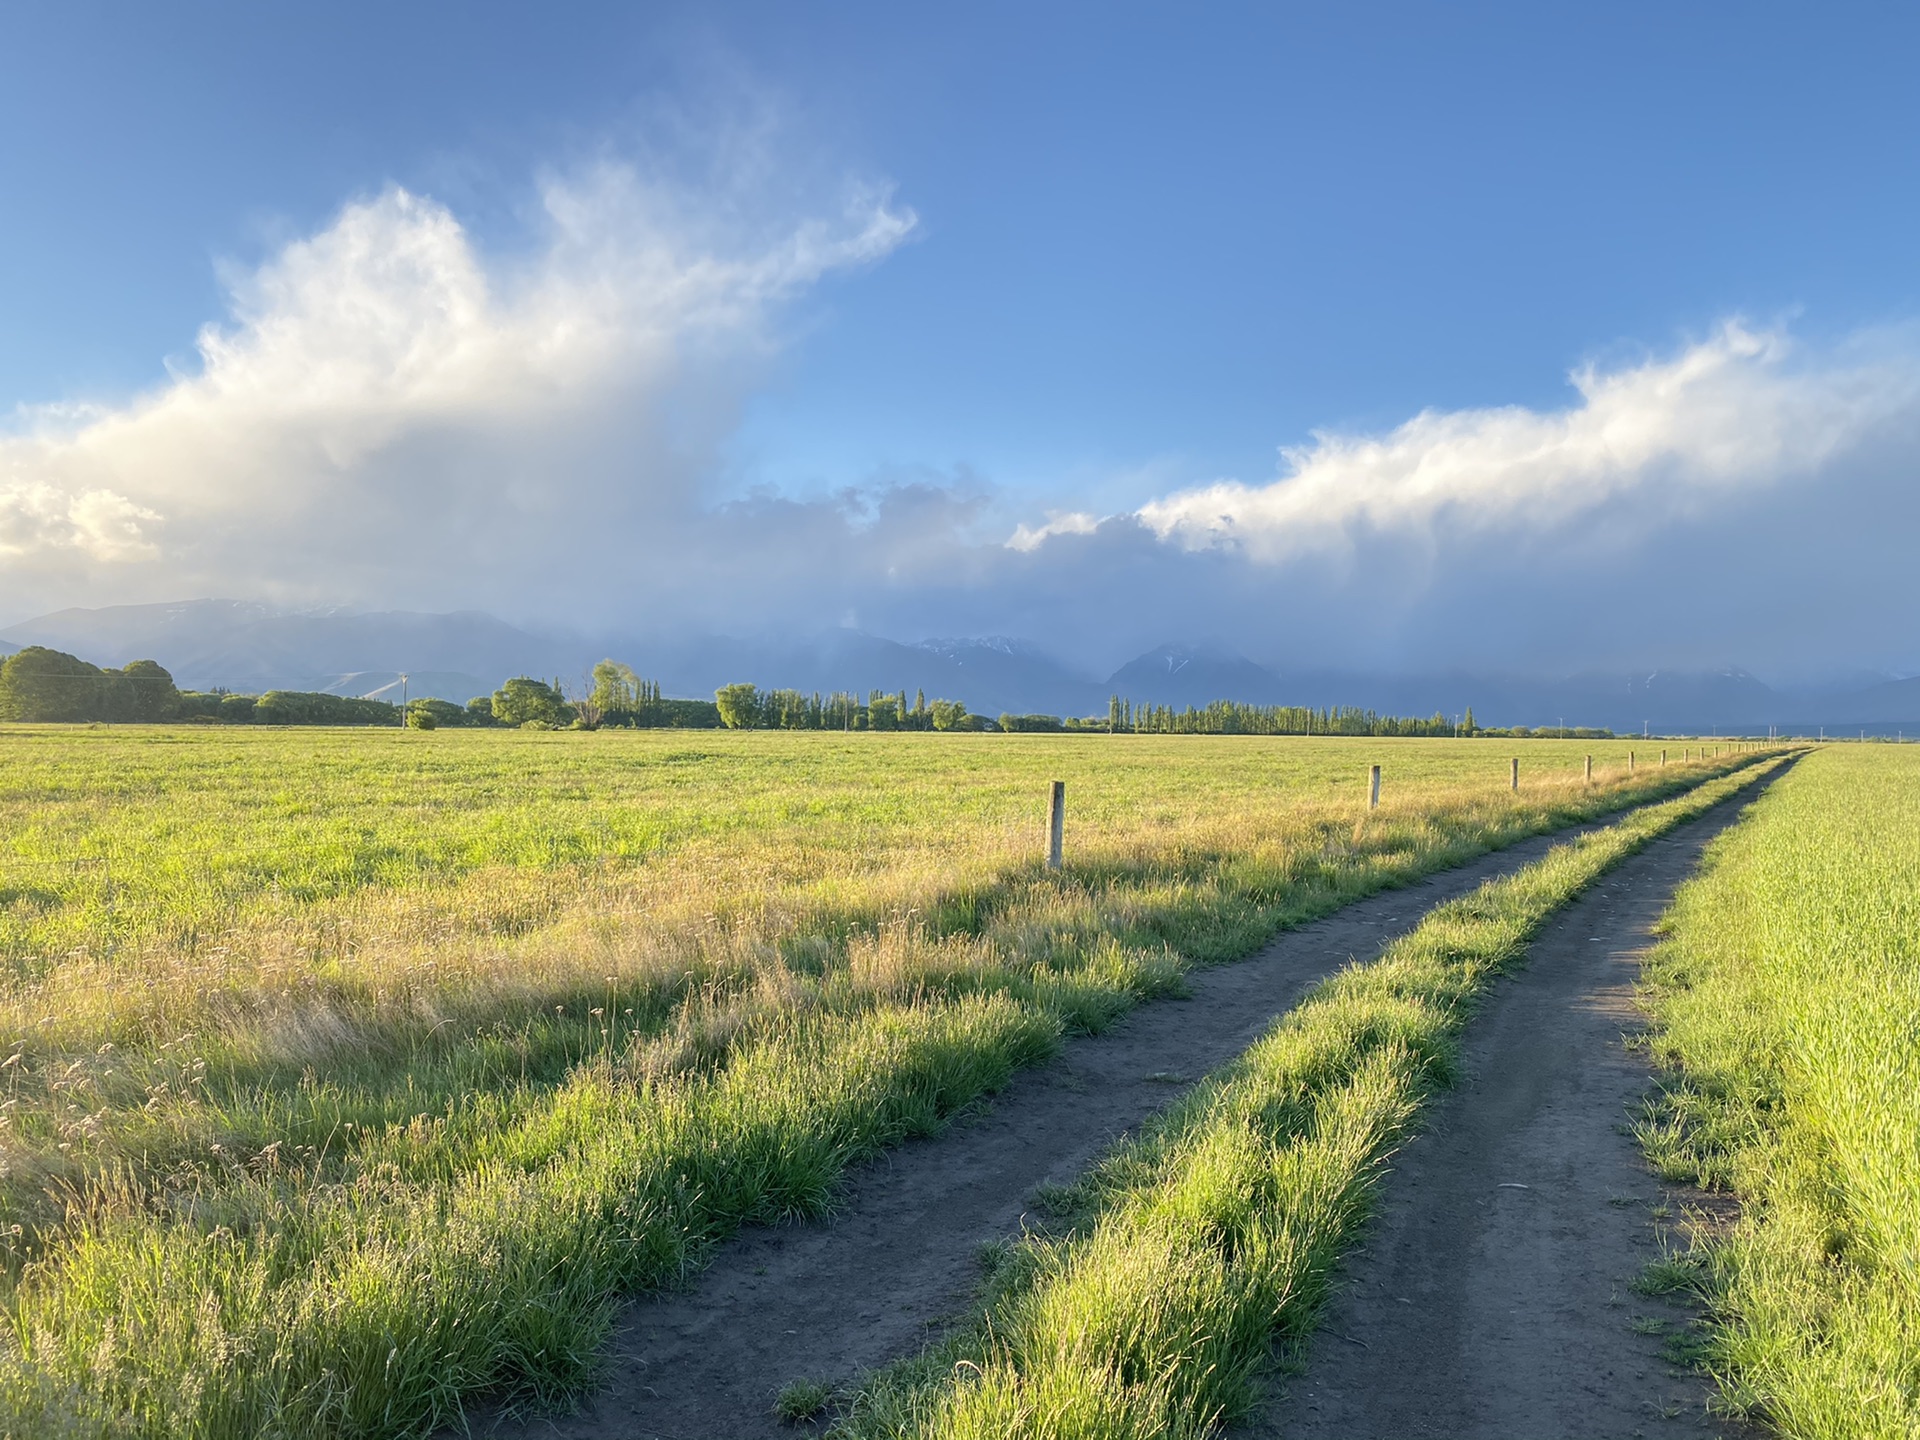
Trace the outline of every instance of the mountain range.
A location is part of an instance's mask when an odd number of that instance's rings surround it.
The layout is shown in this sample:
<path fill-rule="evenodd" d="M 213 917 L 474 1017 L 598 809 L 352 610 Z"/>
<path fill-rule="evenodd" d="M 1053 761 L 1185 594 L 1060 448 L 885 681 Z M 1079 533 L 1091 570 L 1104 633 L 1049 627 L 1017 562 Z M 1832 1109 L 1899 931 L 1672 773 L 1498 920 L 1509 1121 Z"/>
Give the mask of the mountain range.
<path fill-rule="evenodd" d="M 747 679 L 768 689 L 924 691 L 928 698 L 958 698 L 978 713 L 1104 714 L 1110 696 L 1178 708 L 1227 699 L 1253 704 L 1350 705 L 1398 715 L 1463 714 L 1470 706 L 1481 725 L 1590 726 L 1668 732 L 1868 730 L 1920 729 L 1920 677 L 1777 691 L 1743 670 L 1551 676 L 1452 674 L 1393 676 L 1270 668 L 1232 650 L 1171 642 L 1128 661 L 1103 679 L 1025 640 L 1010 637 L 936 638 L 909 644 L 850 629 L 803 635 L 568 638 L 538 635 L 481 612 L 370 612 L 335 608 L 284 610 L 251 602 L 207 599 L 179 603 L 63 610 L 0 630 L 0 654 L 30 644 L 49 645 L 106 666 L 149 657 L 168 667 L 183 688 L 257 692 L 277 688 L 390 698 L 430 695 L 457 701 L 491 691 L 510 675 L 531 674 L 579 685 L 594 662 L 607 655 L 624 660 L 671 695 L 708 696 L 720 685 Z"/>

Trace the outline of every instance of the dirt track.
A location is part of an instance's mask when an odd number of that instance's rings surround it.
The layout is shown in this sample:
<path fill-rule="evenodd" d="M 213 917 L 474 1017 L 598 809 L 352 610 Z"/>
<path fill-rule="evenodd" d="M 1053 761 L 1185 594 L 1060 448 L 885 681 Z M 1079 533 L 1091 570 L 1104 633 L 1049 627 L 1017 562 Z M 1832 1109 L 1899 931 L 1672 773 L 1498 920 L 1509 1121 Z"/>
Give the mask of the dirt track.
<path fill-rule="evenodd" d="M 1630 1283 L 1656 1254 L 1656 1206 L 1674 1217 L 1709 1197 L 1663 1186 L 1647 1167 L 1625 1124 L 1651 1079 L 1647 1065 L 1621 1038 L 1641 1025 L 1632 993 L 1653 926 L 1707 843 L 1755 796 L 1749 791 L 1625 862 L 1547 925 L 1517 975 L 1500 984 L 1467 1035 L 1465 1083 L 1436 1103 L 1383 1182 L 1381 1214 L 1370 1227 L 1297 1377 L 1259 1423 L 1238 1433 L 1301 1440 L 1383 1440 L 1427 1436 L 1488 1440 L 1719 1436 L 1738 1432 L 1707 1417 L 1703 1379 L 1662 1359 L 1663 1336 L 1632 1329 L 1684 1330 L 1687 1310 L 1634 1294 Z"/>
<path fill-rule="evenodd" d="M 687 1294 L 634 1302 L 624 1311 L 612 1341 L 606 1386 L 576 1415 L 476 1423 L 478 1435 L 637 1440 L 738 1440 L 795 1436 L 770 1410 L 778 1388 L 796 1378 L 842 1382 L 918 1348 L 934 1327 L 963 1310 L 977 1277 L 980 1245 L 1018 1232 L 1036 1186 L 1074 1179 L 1118 1136 L 1164 1106 L 1193 1078 L 1237 1055 L 1314 982 L 1353 957 L 1369 957 L 1433 906 L 1532 861 L 1575 830 L 1530 840 L 1396 891 L 1372 897 L 1284 935 L 1255 958 L 1194 974 L 1190 999 L 1144 1005 L 1105 1036 L 1073 1040 L 1053 1062 L 1020 1076 L 983 1111 L 934 1139 L 908 1144 L 854 1176 L 838 1216 L 829 1223 L 747 1231 L 724 1248 Z"/>

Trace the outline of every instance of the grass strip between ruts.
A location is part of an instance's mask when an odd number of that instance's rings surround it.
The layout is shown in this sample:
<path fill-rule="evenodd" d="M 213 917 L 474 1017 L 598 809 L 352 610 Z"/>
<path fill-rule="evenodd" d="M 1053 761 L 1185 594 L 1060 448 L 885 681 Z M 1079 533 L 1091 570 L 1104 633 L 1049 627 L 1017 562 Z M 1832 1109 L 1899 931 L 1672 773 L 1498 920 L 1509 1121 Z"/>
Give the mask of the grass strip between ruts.
<path fill-rule="evenodd" d="M 984 1308 L 971 1327 L 920 1357 L 880 1372 L 861 1389 L 834 1434 L 846 1440 L 910 1437 L 1077 1440 L 1204 1436 L 1248 1410 L 1274 1339 L 1307 1334 L 1330 1287 L 1333 1265 L 1367 1212 L 1371 1186 L 1429 1090 L 1454 1080 L 1458 1039 L 1486 982 L 1513 963 L 1542 924 L 1612 865 L 1785 763 L 1778 757 L 1556 847 L 1538 863 L 1437 908 L 1372 962 L 1351 966 L 1322 983 L 1236 1061 L 1213 1074 L 1054 1201 L 1071 1222 L 1059 1236 L 1030 1236 L 995 1257 Z"/>

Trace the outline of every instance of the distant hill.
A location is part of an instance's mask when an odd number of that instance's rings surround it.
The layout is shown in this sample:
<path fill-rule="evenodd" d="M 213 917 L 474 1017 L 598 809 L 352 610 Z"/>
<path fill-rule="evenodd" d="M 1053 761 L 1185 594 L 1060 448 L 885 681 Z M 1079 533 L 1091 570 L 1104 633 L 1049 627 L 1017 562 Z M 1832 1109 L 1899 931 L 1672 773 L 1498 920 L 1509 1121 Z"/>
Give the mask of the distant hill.
<path fill-rule="evenodd" d="M 1569 724 L 1602 725 L 1628 734 L 1642 730 L 1726 730 L 1762 726 L 1779 721 L 1778 698 L 1773 691 L 1745 671 L 1729 669 L 1711 672 L 1658 671 L 1630 674 L 1582 674 L 1551 680 L 1511 680 L 1491 685 L 1491 694 L 1474 703 L 1476 718 L 1487 724 L 1554 725 L 1564 716 Z"/>
<path fill-rule="evenodd" d="M 1778 691 L 1741 669 L 1697 672 L 1664 671 L 1548 677 L 1467 674 L 1388 676 L 1316 672 L 1291 675 L 1288 688 L 1312 705 L 1351 704 L 1399 715 L 1462 714 L 1470 706 L 1478 723 L 1485 726 L 1603 726 L 1629 735 L 1645 728 L 1655 733 L 1761 733 L 1776 725 L 1782 734 L 1809 734 L 1818 729 L 1920 732 L 1920 680 L 1885 682 L 1867 687 L 1840 685 L 1790 692 Z"/>
<path fill-rule="evenodd" d="M 272 607 L 250 602 L 207 599 L 175 603 L 67 609 L 44 615 L 0 631 L 0 638 L 19 646 L 37 644 L 81 654 L 99 664 L 120 665 L 137 658 L 156 658 L 155 647 L 204 645 L 211 636 L 233 633 L 281 613 Z"/>
<path fill-rule="evenodd" d="M 1910 733 L 1920 731 L 1920 676 L 1876 684 L 1838 697 L 1824 698 L 1812 704 L 1798 697 L 1785 708 L 1816 715 L 1818 723 L 1841 730 L 1851 727 L 1903 728 Z M 1799 721 L 1799 728 L 1807 728 L 1807 722 Z"/>
<path fill-rule="evenodd" d="M 1178 708 L 1201 707 L 1221 698 L 1259 705 L 1323 703 L 1296 692 L 1291 694 L 1280 676 L 1234 652 L 1170 643 L 1143 654 L 1116 670 L 1106 682 L 1105 691 L 1137 702 Z"/>
<path fill-rule="evenodd" d="M 413 671 L 405 673 L 390 671 L 362 671 L 336 676 L 320 690 L 326 693 L 400 703 L 405 699 L 432 697 L 461 702 L 497 689 L 500 681 L 488 681 L 474 675 L 459 672 Z"/>
<path fill-rule="evenodd" d="M 1480 726 L 1550 728 L 1559 725 L 1605 727 L 1624 733 L 1750 729 L 1782 721 L 1783 708 L 1774 692 L 1744 671 L 1588 673 L 1557 677 L 1462 673 L 1386 676 L 1333 672 L 1305 672 L 1292 677 L 1292 689 L 1312 705 L 1353 704 L 1387 714 L 1463 716 L 1469 708 Z"/>
<path fill-rule="evenodd" d="M 1005 711 L 1083 715 L 1104 713 L 1109 692 L 1094 680 L 1028 642 L 999 637 L 931 640 L 907 645 L 850 628 L 807 635 L 710 636 L 616 642 L 608 649 L 662 684 L 668 694 L 707 696 L 719 686 L 739 681 L 803 691 L 906 691 L 910 702 L 918 690 L 929 698 L 959 700 L 975 713 L 992 716 Z"/>
<path fill-rule="evenodd" d="M 409 695 L 435 695 L 462 702 L 518 673 L 553 674 L 580 667 L 581 659 L 563 647 L 476 611 L 441 615 L 412 612 L 286 611 L 248 602 L 211 599 L 178 603 L 62 610 L 0 631 L 0 641 L 16 647 L 37 643 L 73 653 L 100 665 L 118 666 L 139 658 L 153 658 L 170 670 L 184 689 L 224 688 L 249 692 L 282 689 L 365 695 L 398 686 L 399 671 L 410 673 Z"/>
<path fill-rule="evenodd" d="M 915 647 L 951 666 L 952 698 L 961 699 L 981 713 L 1048 713 L 1064 715 L 1104 714 L 1110 691 L 1028 641 L 998 636 L 978 639 L 928 639 Z"/>
<path fill-rule="evenodd" d="M 1564 681 L 1560 689 L 1565 704 L 1579 704 L 1583 712 L 1602 713 L 1614 718 L 1599 722 L 1623 731 L 1651 728 L 1720 730 L 1773 723 L 1779 719 L 1779 698 L 1769 687 L 1741 669 L 1691 673 L 1660 671 L 1624 677 L 1624 684 L 1609 677 L 1583 676 Z"/>
<path fill-rule="evenodd" d="M 578 682 L 603 655 L 622 660 L 675 696 L 708 698 L 718 686 L 740 681 L 811 692 L 888 690 L 961 701 L 976 713 L 1105 714 L 1109 695 L 1178 709 L 1225 699 L 1260 705 L 1355 706 L 1401 716 L 1462 715 L 1470 706 L 1481 725 L 1588 726 L 1687 733 L 1780 727 L 1787 733 L 1863 728 L 1920 732 L 1920 677 L 1780 693 L 1744 670 L 1616 672 L 1547 676 L 1454 673 L 1393 675 L 1272 668 L 1229 649 L 1175 641 L 1121 664 L 1105 680 L 1028 640 L 1004 636 L 934 638 L 908 644 L 849 628 L 809 633 L 606 638 L 590 643 L 538 635 L 483 613 L 362 612 L 339 608 L 292 611 L 245 601 L 206 599 L 178 603 L 63 610 L 0 631 L 0 655 L 29 644 L 45 644 L 110 667 L 149 657 L 165 665 L 184 688 L 261 692 L 273 688 L 395 699 L 404 693 L 463 702 L 518 673 Z"/>

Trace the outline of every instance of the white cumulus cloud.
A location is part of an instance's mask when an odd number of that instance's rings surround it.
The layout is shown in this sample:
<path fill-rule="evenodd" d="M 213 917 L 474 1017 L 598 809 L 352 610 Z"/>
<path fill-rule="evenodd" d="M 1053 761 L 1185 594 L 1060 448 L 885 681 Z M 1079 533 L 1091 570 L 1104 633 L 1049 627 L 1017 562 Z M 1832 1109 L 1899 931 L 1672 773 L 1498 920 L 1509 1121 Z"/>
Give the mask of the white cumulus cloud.
<path fill-rule="evenodd" d="M 1100 523 L 1099 516 L 1084 511 L 1056 512 L 1050 513 L 1045 522 L 1037 526 L 1020 523 L 1006 543 L 1010 548 L 1021 551 L 1030 551 L 1040 548 L 1050 537 L 1066 535 L 1085 535 L 1095 533 Z"/>
<path fill-rule="evenodd" d="M 1710 338 L 1670 357 L 1606 372 L 1590 366 L 1572 375 L 1579 402 L 1557 412 L 1511 407 L 1421 413 L 1382 436 L 1318 433 L 1310 445 L 1283 450 L 1283 474 L 1265 485 L 1225 481 L 1175 493 L 1141 507 L 1138 517 L 1161 538 L 1187 549 L 1230 548 L 1257 562 L 1278 563 L 1316 552 L 1347 550 L 1370 535 L 1437 539 L 1561 534 L 1604 514 L 1612 528 L 1648 533 L 1744 493 L 1815 477 L 1913 413 L 1920 395 L 1920 366 L 1905 352 L 1798 365 L 1786 335 L 1729 322 Z"/>
<path fill-rule="evenodd" d="M 1002 543 L 998 594 L 1031 600 L 1062 643 L 1119 658 L 1150 643 L 1213 637 L 1282 668 L 1409 670 L 1747 664 L 1781 676 L 1861 668 L 1920 671 L 1920 599 L 1911 585 L 1913 537 L 1920 536 L 1920 335 L 1912 327 L 1872 330 L 1825 347 L 1798 342 L 1785 332 L 1734 321 L 1668 355 L 1575 371 L 1569 405 L 1425 411 L 1381 433 L 1316 433 L 1308 444 L 1283 450 L 1279 474 L 1260 484 L 1231 479 L 1173 490 L 1133 511 L 1098 519 L 1072 512 L 1016 528 Z M 981 622 L 1020 633 L 1018 618 L 1000 613 Z"/>
<path fill-rule="evenodd" d="M 95 489 L 67 493 L 43 482 L 18 482 L 0 487 L 0 556 L 20 557 L 48 551 L 71 551 L 103 562 L 156 552 L 143 527 L 159 519 L 158 515 L 109 490 Z"/>
<path fill-rule="evenodd" d="M 329 226 L 231 280 L 231 316 L 198 336 L 198 367 L 122 404 L 27 411 L 0 444 L 0 602 L 11 608 L 241 591 L 284 598 L 523 604 L 528 590 L 602 588 L 693 506 L 748 376 L 778 340 L 771 328 L 782 304 L 831 272 L 876 261 L 904 241 L 916 220 L 882 191 L 856 188 L 824 214 L 753 215 L 647 182 L 631 168 L 608 163 L 546 183 L 531 255 L 490 259 L 446 207 L 399 187 L 347 206 Z"/>

